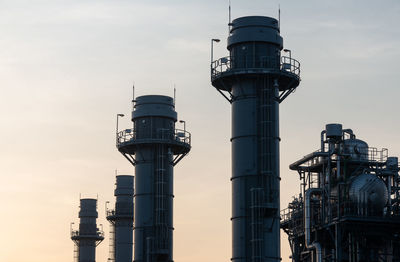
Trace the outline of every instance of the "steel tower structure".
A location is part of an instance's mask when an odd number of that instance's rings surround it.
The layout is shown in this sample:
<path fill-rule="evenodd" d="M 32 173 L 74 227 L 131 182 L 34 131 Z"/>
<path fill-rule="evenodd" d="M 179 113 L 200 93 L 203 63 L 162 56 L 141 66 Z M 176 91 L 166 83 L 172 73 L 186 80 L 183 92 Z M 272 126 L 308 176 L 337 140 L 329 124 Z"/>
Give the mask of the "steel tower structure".
<path fill-rule="evenodd" d="M 230 31 L 227 48 L 231 55 L 211 62 L 211 83 L 232 105 L 232 219 L 232 262 L 261 262 L 272 261 L 276 262 L 281 260 L 280 252 L 279 211 L 280 206 L 279 144 L 279 105 L 300 83 L 300 63 L 290 57 L 281 57 L 283 42 L 280 32 L 278 21 L 274 18 L 258 16 L 236 18 L 230 25 Z"/>
<path fill-rule="evenodd" d="M 328 124 L 321 134 L 321 145 L 320 149 L 307 155 L 290 165 L 290 169 L 295 171 L 299 174 L 301 191 L 281 214 L 281 228 L 287 233 L 292 253 L 291 257 L 293 262 L 393 262 L 400 261 L 400 182 L 398 157 L 388 156 L 388 150 L 371 147 L 364 141 L 356 137 L 351 129 L 343 129 L 341 124 Z"/>
<path fill-rule="evenodd" d="M 129 175 L 120 175 L 116 177 L 116 187 L 114 194 L 116 197 L 115 209 L 111 210 L 106 210 L 107 219 L 110 223 L 110 254 L 109 261 L 122 262 L 132 262 L 133 250 L 133 222 L 134 214 L 133 210 L 134 206 L 133 202 L 134 186 L 134 177 Z"/>
<path fill-rule="evenodd" d="M 190 134 L 184 130 L 174 129 L 177 118 L 174 101 L 171 97 L 158 95 L 139 96 L 133 101 L 134 107 L 132 114 L 133 128 L 119 132 L 117 136 L 117 148 L 135 167 L 135 192 L 134 196 L 135 206 L 134 239 L 135 244 L 134 253 L 134 262 L 173 262 L 173 168 L 190 150 Z"/>
<path fill-rule="evenodd" d="M 97 207 L 97 199 L 92 199 L 87 198 L 85 199 L 80 199 L 80 209 L 79 216 L 80 220 L 79 229 L 75 231 L 71 229 L 71 238 L 75 244 L 75 260 L 78 262 L 95 262 L 95 251 L 96 247 L 104 238 L 103 232 L 98 229 L 96 224 L 96 220 L 98 216 Z"/>

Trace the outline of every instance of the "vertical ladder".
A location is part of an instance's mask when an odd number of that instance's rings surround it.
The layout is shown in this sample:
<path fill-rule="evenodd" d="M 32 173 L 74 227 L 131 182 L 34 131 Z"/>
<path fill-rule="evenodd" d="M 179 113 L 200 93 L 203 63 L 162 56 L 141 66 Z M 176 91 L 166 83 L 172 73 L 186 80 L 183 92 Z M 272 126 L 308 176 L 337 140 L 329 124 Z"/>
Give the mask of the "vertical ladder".
<path fill-rule="evenodd" d="M 155 198 L 155 210 L 156 214 L 155 219 L 156 232 L 155 239 L 156 237 L 155 246 L 157 250 L 167 249 L 168 228 L 167 223 L 167 214 L 166 203 L 167 199 L 165 195 L 167 190 L 165 189 L 167 183 L 165 179 L 165 154 L 163 145 L 157 145 L 157 157 L 155 175 L 155 183 L 156 187 Z"/>
<path fill-rule="evenodd" d="M 115 227 L 114 223 L 110 222 L 109 239 L 109 256 L 108 261 L 111 262 L 115 261 Z"/>
<path fill-rule="evenodd" d="M 262 216 L 263 208 L 264 192 L 263 188 L 251 188 L 251 204 L 250 208 L 251 212 L 251 232 L 252 236 L 250 241 L 252 249 L 251 250 L 252 254 L 251 259 L 252 262 L 262 262 L 263 252 L 262 254 L 263 242 L 262 230 L 263 224 Z"/>
<path fill-rule="evenodd" d="M 259 97 L 259 109 L 258 113 L 259 117 L 259 142 L 260 146 L 259 150 L 260 179 L 261 186 L 265 189 L 266 195 L 265 195 L 267 203 L 273 203 L 275 199 L 277 192 L 274 188 L 274 176 L 272 168 L 274 165 L 275 154 L 274 141 L 274 118 L 273 103 L 275 98 L 274 95 L 274 87 L 269 86 L 269 79 L 266 77 L 262 77 L 262 84 L 261 93 Z"/>
<path fill-rule="evenodd" d="M 74 258 L 73 256 L 74 262 L 79 262 L 79 244 L 77 241 L 74 246 Z"/>

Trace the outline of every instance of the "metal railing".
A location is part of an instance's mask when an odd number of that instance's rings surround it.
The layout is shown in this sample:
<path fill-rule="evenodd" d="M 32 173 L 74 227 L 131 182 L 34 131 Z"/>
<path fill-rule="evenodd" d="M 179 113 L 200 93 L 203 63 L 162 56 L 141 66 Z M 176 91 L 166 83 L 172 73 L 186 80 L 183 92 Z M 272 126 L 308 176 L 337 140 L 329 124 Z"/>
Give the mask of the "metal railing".
<path fill-rule="evenodd" d="M 396 217 L 400 217 L 400 210 L 394 209 L 390 210 L 386 208 L 381 210 L 375 210 L 370 203 L 357 203 L 350 200 L 342 201 L 338 204 L 337 199 L 332 206 L 331 212 L 332 218 L 345 217 L 347 216 L 363 218 L 375 218 Z M 280 211 L 280 218 L 281 224 L 289 223 L 291 226 L 301 224 L 301 222 L 303 219 L 303 203 L 295 208 L 286 208 Z M 323 217 L 322 212 L 324 212 L 320 205 L 318 204 L 313 206 L 312 210 L 313 216 L 313 222 L 316 224 L 323 224 L 322 217 Z M 296 223 L 298 220 L 300 223 Z"/>
<path fill-rule="evenodd" d="M 280 211 L 280 217 L 281 223 L 289 222 L 294 217 L 302 219 L 303 210 L 302 206 L 299 206 L 299 207 L 295 209 L 291 208 L 286 208 Z"/>
<path fill-rule="evenodd" d="M 380 150 L 376 149 L 378 148 L 369 147 L 368 150 L 368 159 L 372 161 L 384 162 L 387 160 L 388 154 L 388 149 L 384 148 Z"/>
<path fill-rule="evenodd" d="M 286 72 L 291 73 L 300 78 L 300 63 L 296 60 L 290 57 L 282 56 L 280 62 L 277 56 L 262 56 L 257 59 L 235 58 L 236 57 L 227 56 L 214 61 L 211 64 L 211 76 L 213 80 L 216 77 L 225 72 L 238 69 L 268 69 Z"/>
<path fill-rule="evenodd" d="M 167 129 L 159 129 L 154 132 L 148 132 L 144 133 L 144 132 L 141 133 L 134 129 L 125 129 L 125 130 L 118 132 L 117 139 L 117 146 L 127 142 L 133 141 L 148 140 L 160 141 L 161 140 L 168 141 L 172 140 L 179 143 L 191 145 L 191 134 L 185 130 L 177 129 L 173 130 Z"/>
<path fill-rule="evenodd" d="M 360 160 L 374 162 L 378 162 L 382 163 L 386 161 L 388 157 L 388 149 L 384 148 L 380 150 L 374 147 L 360 147 L 358 152 L 348 152 L 347 148 L 343 151 L 345 152 L 340 153 L 340 155 L 346 157 L 350 157 L 350 160 Z M 324 161 L 327 157 L 320 156 L 316 156 L 301 164 L 301 166 L 306 167 L 310 167 L 318 164 Z M 338 155 L 337 154 L 333 154 L 332 156 L 332 160 L 336 160 L 338 159 Z M 316 150 L 312 153 L 319 153 L 322 151 L 320 150 Z"/>
<path fill-rule="evenodd" d="M 77 230 L 72 230 L 71 233 L 71 237 L 74 237 L 79 236 L 79 231 Z"/>
<path fill-rule="evenodd" d="M 294 209 L 292 208 L 288 208 L 281 210 L 280 215 L 281 221 L 280 219 L 280 224 L 290 232 L 290 234 L 296 235 L 303 234 L 304 230 L 304 219 L 303 208 L 302 206 L 298 206 L 298 207 Z"/>
<path fill-rule="evenodd" d="M 107 208 L 106 213 L 107 218 L 108 216 L 112 216 L 116 215 L 116 213 L 114 209 L 108 209 Z"/>
<path fill-rule="evenodd" d="M 78 230 L 72 230 L 71 233 L 71 237 L 86 236 L 89 234 L 80 234 L 80 231 Z M 95 234 L 96 236 L 100 237 L 104 237 L 104 232 L 101 230 L 97 230 Z M 90 233 L 89 235 L 91 235 Z"/>

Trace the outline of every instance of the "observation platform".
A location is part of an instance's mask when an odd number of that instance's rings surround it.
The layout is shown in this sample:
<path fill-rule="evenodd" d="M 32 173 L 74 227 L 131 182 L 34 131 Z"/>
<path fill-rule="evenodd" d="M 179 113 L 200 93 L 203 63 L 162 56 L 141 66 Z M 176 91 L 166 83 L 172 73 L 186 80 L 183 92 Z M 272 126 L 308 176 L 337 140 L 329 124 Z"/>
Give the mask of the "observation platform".
<path fill-rule="evenodd" d="M 186 154 L 190 151 L 191 147 L 191 134 L 184 130 L 177 129 L 173 130 L 167 129 L 161 129 L 154 133 L 143 135 L 145 134 L 138 134 L 137 130 L 131 129 L 126 129 L 117 133 L 117 141 L 116 145 L 118 149 L 121 153 L 126 154 L 134 155 L 138 147 L 145 146 L 149 146 L 153 145 L 160 144 L 168 145 L 171 149 L 174 155 L 182 154 Z"/>
<path fill-rule="evenodd" d="M 102 231 L 98 231 L 94 234 L 87 234 L 81 233 L 81 232 L 77 230 L 73 230 L 72 232 L 71 230 L 71 238 L 73 241 L 77 241 L 85 239 L 100 241 L 104 240 L 104 232 Z"/>
<path fill-rule="evenodd" d="M 106 212 L 106 219 L 111 222 L 116 220 L 119 219 L 133 219 L 134 217 L 133 212 L 130 214 L 122 212 L 119 212 L 119 213 L 112 209 L 107 209 Z"/>
<path fill-rule="evenodd" d="M 267 74 L 277 78 L 279 81 L 279 91 L 285 91 L 297 87 L 300 82 L 300 63 L 296 60 L 290 57 L 282 56 L 279 62 L 277 57 L 261 56 L 259 60 L 255 60 L 248 64 L 246 60 L 237 59 L 233 57 L 228 56 L 219 59 L 212 62 L 211 67 L 211 81 L 213 86 L 219 89 L 230 92 L 233 84 L 238 77 L 245 76 L 262 76 Z"/>

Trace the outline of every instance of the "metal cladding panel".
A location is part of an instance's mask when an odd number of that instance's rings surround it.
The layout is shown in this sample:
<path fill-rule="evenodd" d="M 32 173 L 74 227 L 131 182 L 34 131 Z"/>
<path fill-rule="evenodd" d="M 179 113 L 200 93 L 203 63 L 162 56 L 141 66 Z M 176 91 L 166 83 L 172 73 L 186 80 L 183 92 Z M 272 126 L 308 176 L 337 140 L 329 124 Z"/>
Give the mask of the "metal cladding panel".
<path fill-rule="evenodd" d="M 153 223 L 154 197 L 154 164 L 150 161 L 144 161 L 136 164 L 135 169 L 135 223 L 135 229 L 141 227 L 150 227 Z M 140 154 L 142 155 L 144 159 L 151 159 L 152 156 L 150 148 L 146 150 L 140 150 Z"/>
<path fill-rule="evenodd" d="M 132 113 L 132 120 L 143 117 L 165 117 L 173 119 L 175 122 L 177 119 L 177 114 L 174 108 L 174 102 L 172 98 L 167 96 L 155 95 L 148 95 L 146 96 L 141 96 L 136 98 L 135 109 Z"/>
<path fill-rule="evenodd" d="M 236 177 L 241 177 L 246 176 L 257 175 L 257 152 L 256 139 L 251 137 L 243 137 L 245 138 L 237 139 L 232 141 L 232 161 L 232 175 L 232 179 L 236 179 Z"/>
<path fill-rule="evenodd" d="M 236 101 L 232 108 L 232 136 L 233 140 L 236 137 L 251 136 L 255 137 L 257 135 L 256 124 L 256 120 L 257 114 L 256 110 L 255 99 L 249 98 L 247 99 L 243 99 Z M 245 117 L 240 117 L 242 115 Z"/>
<path fill-rule="evenodd" d="M 81 199 L 80 202 L 80 208 L 79 217 L 93 217 L 97 218 L 98 217 L 97 208 L 97 200 L 95 199 Z"/>
<path fill-rule="evenodd" d="M 133 195 L 134 191 L 134 184 L 133 186 L 134 180 L 134 176 L 128 175 L 120 175 L 116 177 L 116 188 L 114 192 L 115 197 L 116 196 L 121 195 Z"/>
<path fill-rule="evenodd" d="M 248 42 L 263 42 L 270 43 L 276 45 L 281 49 L 283 48 L 283 40 L 279 33 L 278 21 L 274 18 L 258 16 L 250 16 L 238 18 L 232 21 L 231 35 L 228 38 L 228 49 L 231 50 L 232 46 L 236 44 Z"/>
<path fill-rule="evenodd" d="M 79 247 L 79 262 L 95 262 L 95 243 L 93 242 L 88 243 L 90 242 L 85 243 L 85 241 L 81 241 L 81 243 Z"/>
<path fill-rule="evenodd" d="M 116 235 L 115 242 L 115 258 L 116 262 L 132 262 L 133 252 L 132 254 L 133 240 L 133 233 L 132 226 L 130 225 L 118 225 L 117 223 L 115 230 L 115 237 Z"/>

